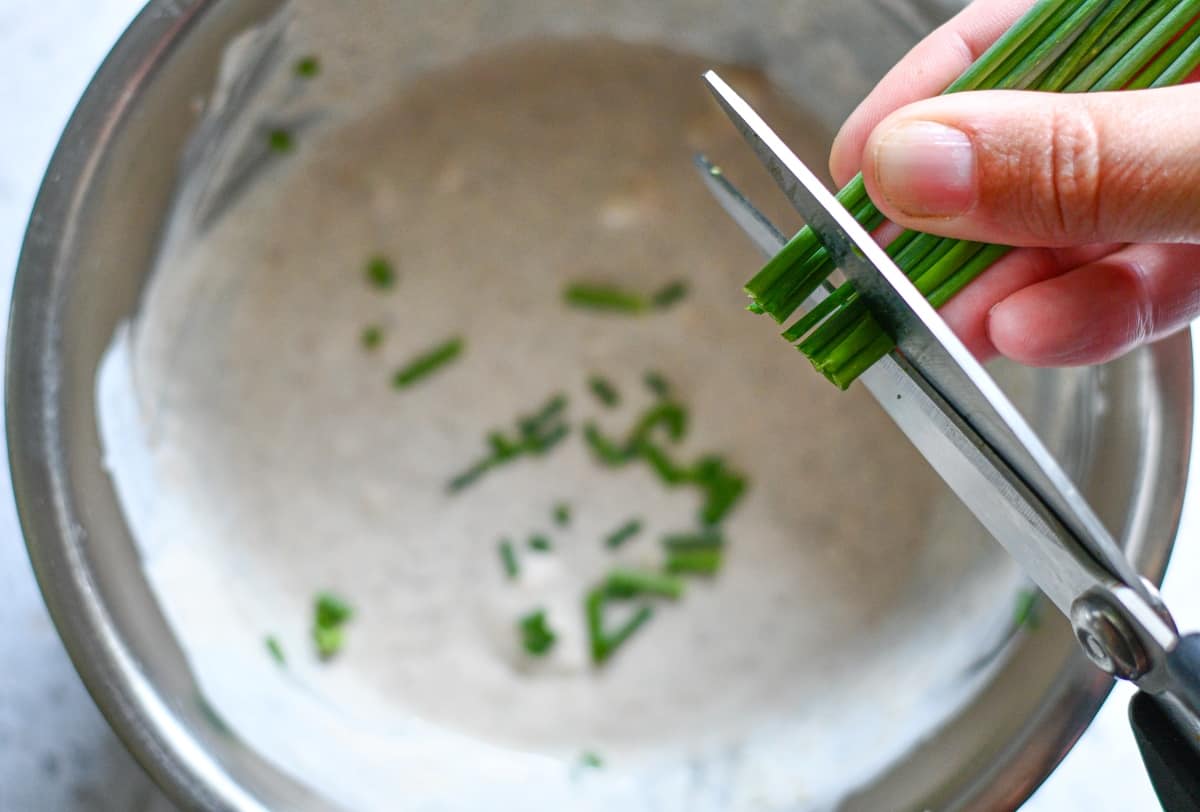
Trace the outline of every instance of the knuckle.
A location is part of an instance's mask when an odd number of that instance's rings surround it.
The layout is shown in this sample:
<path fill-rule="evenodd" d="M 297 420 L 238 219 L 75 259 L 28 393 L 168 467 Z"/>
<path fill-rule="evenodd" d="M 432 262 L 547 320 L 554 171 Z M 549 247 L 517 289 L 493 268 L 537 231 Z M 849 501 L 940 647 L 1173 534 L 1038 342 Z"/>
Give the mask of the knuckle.
<path fill-rule="evenodd" d="M 1102 208 L 1103 150 L 1100 127 L 1088 110 L 1081 104 L 1053 105 L 1044 114 L 1021 128 L 1025 134 L 1038 133 L 1011 146 L 998 178 L 1009 190 L 1004 198 L 1010 211 L 1006 213 L 1020 224 L 1024 233 L 1047 244 L 1059 244 L 1093 239 L 1100 231 L 1104 213 Z"/>
<path fill-rule="evenodd" d="M 1037 197 L 1036 212 L 1045 236 L 1060 239 L 1076 239 L 1095 235 L 1101 218 L 1101 147 L 1099 130 L 1093 118 L 1082 105 L 1071 105 L 1064 109 L 1056 108 L 1049 115 L 1049 138 L 1038 159 L 1040 166 L 1034 174 L 1036 182 L 1033 191 Z"/>

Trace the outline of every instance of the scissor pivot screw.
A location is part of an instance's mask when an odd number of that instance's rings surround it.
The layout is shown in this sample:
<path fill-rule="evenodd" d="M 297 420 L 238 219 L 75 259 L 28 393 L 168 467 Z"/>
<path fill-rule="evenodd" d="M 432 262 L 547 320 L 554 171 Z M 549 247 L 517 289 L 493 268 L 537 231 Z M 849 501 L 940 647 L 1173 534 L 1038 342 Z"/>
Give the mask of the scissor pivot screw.
<path fill-rule="evenodd" d="M 1151 664 L 1148 654 L 1121 614 L 1108 602 L 1096 595 L 1086 595 L 1075 601 L 1071 609 L 1071 619 L 1077 638 L 1087 655 L 1097 667 L 1118 678 L 1129 680 L 1136 680 L 1149 671 Z"/>

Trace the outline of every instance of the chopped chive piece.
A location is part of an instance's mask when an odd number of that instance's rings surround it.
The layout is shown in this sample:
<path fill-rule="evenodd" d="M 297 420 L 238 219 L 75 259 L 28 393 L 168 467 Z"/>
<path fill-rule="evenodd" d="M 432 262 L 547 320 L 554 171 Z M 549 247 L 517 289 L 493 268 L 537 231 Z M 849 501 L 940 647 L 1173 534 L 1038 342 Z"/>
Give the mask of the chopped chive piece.
<path fill-rule="evenodd" d="M 686 282 L 679 280 L 670 283 L 652 294 L 651 299 L 652 306 L 659 309 L 664 309 L 670 307 L 683 299 L 688 294 L 688 287 Z"/>
<path fill-rule="evenodd" d="M 280 641 L 274 636 L 267 636 L 264 641 L 266 647 L 269 653 L 278 665 L 282 666 L 286 666 L 286 657 Z"/>
<path fill-rule="evenodd" d="M 361 335 L 361 341 L 364 347 L 369 350 L 374 350 L 381 346 L 383 339 L 383 332 L 382 328 L 376 325 L 365 327 Z"/>
<path fill-rule="evenodd" d="M 353 617 L 353 610 L 347 602 L 332 592 L 325 591 L 317 594 L 314 603 L 314 623 L 311 631 L 318 655 L 323 660 L 328 660 L 337 654 L 344 645 L 344 625 Z"/>
<path fill-rule="evenodd" d="M 465 343 L 461 337 L 456 337 L 445 341 L 415 358 L 395 373 L 393 379 L 393 387 L 399 389 L 406 388 L 419 380 L 432 374 L 442 367 L 454 360 L 462 353 Z"/>
<path fill-rule="evenodd" d="M 318 626 L 326 628 L 342 625 L 353 617 L 353 610 L 348 603 L 334 593 L 328 592 L 322 592 L 317 595 L 315 602 L 315 621 Z"/>
<path fill-rule="evenodd" d="M 665 536 L 662 540 L 662 544 L 669 552 L 684 551 L 721 549 L 724 545 L 724 537 L 714 529 L 709 528 L 700 532 L 673 534 Z"/>
<path fill-rule="evenodd" d="M 524 436 L 535 434 L 548 423 L 560 415 L 567 405 L 566 395 L 559 394 L 552 397 L 539 411 L 532 415 L 518 420 L 518 426 Z"/>
<path fill-rule="evenodd" d="M 570 523 L 571 517 L 571 510 L 568 504 L 560 502 L 555 505 L 553 509 L 553 517 L 555 524 L 561 527 L 565 527 Z"/>
<path fill-rule="evenodd" d="M 531 452 L 535 455 L 541 455 L 547 452 L 557 445 L 569 434 L 569 428 L 565 425 L 557 425 L 546 434 L 537 438 L 530 447 Z"/>
<path fill-rule="evenodd" d="M 498 546 L 499 555 L 507 578 L 514 579 L 518 577 L 519 573 L 519 565 L 514 546 L 509 540 L 505 539 L 500 542 Z"/>
<path fill-rule="evenodd" d="M 697 466 L 692 478 L 705 492 L 705 501 L 701 510 L 701 521 L 708 526 L 719 524 L 736 504 L 744 492 L 747 485 L 746 479 L 741 475 L 729 469 L 723 459 L 717 456 L 710 456 L 703 459 Z"/>
<path fill-rule="evenodd" d="M 1015 604 L 1013 618 L 1014 625 L 1019 628 L 1026 627 L 1032 630 L 1038 628 L 1041 619 L 1038 605 L 1039 593 L 1037 589 L 1023 589 L 1018 593 Z"/>
<path fill-rule="evenodd" d="M 323 660 L 329 660 L 341 651 L 344 645 L 344 634 L 341 626 L 329 628 L 313 627 L 312 634 L 319 658 Z"/>
<path fill-rule="evenodd" d="M 296 61 L 294 68 L 296 75 L 305 78 L 312 78 L 318 75 L 320 71 L 320 63 L 317 57 L 312 55 L 308 55 L 303 57 Z"/>
<path fill-rule="evenodd" d="M 611 408 L 619 405 L 620 399 L 619 394 L 611 382 L 604 378 L 599 376 L 592 376 L 589 380 L 589 387 L 598 400 L 605 406 Z"/>
<path fill-rule="evenodd" d="M 637 446 L 644 441 L 652 430 L 658 425 L 662 425 L 666 428 L 669 439 L 673 442 L 681 441 L 686 434 L 688 421 L 688 413 L 682 405 L 670 400 L 662 400 L 650 408 L 639 420 L 632 433 L 631 445 Z"/>
<path fill-rule="evenodd" d="M 609 573 L 604 582 L 604 586 L 607 596 L 615 598 L 627 598 L 647 596 L 661 597 L 676 600 L 682 597 L 684 585 L 679 579 L 658 573 L 638 570 L 616 569 Z"/>
<path fill-rule="evenodd" d="M 553 397 L 535 414 L 518 418 L 516 440 L 498 431 L 491 432 L 486 436 L 490 454 L 471 465 L 468 469 L 453 477 L 448 484 L 448 490 L 453 494 L 474 483 L 489 470 L 524 455 L 542 456 L 562 441 L 569 433 L 568 425 L 561 422 L 567 403 L 566 397 L 560 394 Z"/>
<path fill-rule="evenodd" d="M 487 435 L 487 442 L 492 452 L 492 458 L 497 461 L 506 461 L 519 455 L 522 451 L 522 445 L 518 442 L 512 442 L 500 432 L 492 432 Z"/>
<path fill-rule="evenodd" d="M 528 542 L 528 546 L 532 549 L 539 552 L 548 552 L 552 550 L 552 545 L 550 541 L 546 536 L 538 534 L 531 537 Z"/>
<path fill-rule="evenodd" d="M 641 532 L 643 525 L 642 520 L 634 518 L 629 520 L 608 535 L 604 541 L 604 545 L 610 549 L 616 549 Z"/>
<path fill-rule="evenodd" d="M 538 657 L 546 655 L 556 642 L 556 636 L 547 623 L 545 610 L 539 609 L 521 618 L 518 622 L 518 627 L 524 649 L 532 656 Z"/>
<path fill-rule="evenodd" d="M 396 274 L 393 266 L 387 258 L 378 255 L 370 258 L 364 269 L 365 276 L 370 284 L 379 289 L 389 289 L 395 286 Z"/>
<path fill-rule="evenodd" d="M 584 767 L 596 769 L 603 768 L 604 764 L 603 759 L 595 753 L 590 751 L 585 751 L 580 757 L 580 765 Z"/>
<path fill-rule="evenodd" d="M 664 376 L 655 371 L 648 371 L 643 375 L 643 380 L 646 386 L 659 398 L 666 398 L 670 396 L 670 387 Z"/>
<path fill-rule="evenodd" d="M 643 442 L 639 447 L 642 457 L 667 486 L 672 487 L 687 483 L 689 480 L 688 471 L 673 462 L 663 449 L 651 443 Z"/>
<path fill-rule="evenodd" d="M 712 547 L 705 549 L 700 548 L 672 550 L 668 555 L 665 567 L 667 573 L 674 575 L 686 574 L 707 575 L 713 575 L 718 571 L 722 562 L 722 551 L 720 547 Z"/>
<path fill-rule="evenodd" d="M 612 634 L 606 634 L 603 624 L 605 606 L 610 598 L 604 586 L 599 586 L 589 592 L 585 601 L 585 608 L 591 653 L 593 661 L 596 665 L 601 665 L 652 617 L 653 609 L 649 605 L 640 607 L 630 619 Z"/>
<path fill-rule="evenodd" d="M 589 423 L 584 426 L 584 437 L 598 461 L 608 466 L 613 467 L 624 465 L 634 459 L 636 452 L 630 446 L 618 443 L 604 435 L 595 424 Z"/>
<path fill-rule="evenodd" d="M 765 308 L 757 301 L 753 301 L 745 307 L 747 311 L 754 314 L 762 314 L 766 312 Z"/>
<path fill-rule="evenodd" d="M 290 132 L 284 129 L 271 129 L 267 136 L 267 142 L 270 149 L 279 153 L 287 153 L 292 151 L 294 147 L 294 139 Z"/>
<path fill-rule="evenodd" d="M 490 460 L 485 460 L 474 464 L 468 469 L 452 478 L 447 485 L 447 490 L 451 493 L 456 493 L 468 487 L 475 482 L 492 467 Z"/>
<path fill-rule="evenodd" d="M 593 422 L 584 426 L 584 436 L 597 462 L 610 467 L 621 467 L 637 459 L 643 459 L 666 485 L 673 487 L 685 484 L 697 485 L 705 494 L 700 516 L 705 525 L 717 525 L 736 506 L 747 486 L 745 476 L 731 469 L 721 457 L 714 455 L 706 456 L 690 468 L 675 463 L 664 449 L 646 439 L 659 424 L 665 427 L 668 438 L 675 442 L 682 440 L 687 430 L 688 414 L 682 406 L 672 400 L 660 400 L 640 418 L 627 441 L 621 442 L 606 436 Z"/>
<path fill-rule="evenodd" d="M 564 298 L 567 304 L 574 307 L 627 314 L 638 314 L 647 309 L 647 302 L 641 294 L 620 289 L 614 286 L 590 283 L 572 283 L 564 290 Z"/>

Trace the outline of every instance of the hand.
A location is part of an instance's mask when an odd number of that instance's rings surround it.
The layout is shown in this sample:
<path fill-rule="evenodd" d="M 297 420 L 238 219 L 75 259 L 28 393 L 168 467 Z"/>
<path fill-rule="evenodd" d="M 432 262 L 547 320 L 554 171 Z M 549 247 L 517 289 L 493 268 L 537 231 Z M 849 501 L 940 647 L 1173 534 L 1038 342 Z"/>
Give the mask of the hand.
<path fill-rule="evenodd" d="M 998 353 L 1031 366 L 1055 366 L 1101 362 L 1185 327 L 1200 311 L 1200 164 L 1200 84 L 1116 93 L 1076 94 L 988 91 L 930 98 L 956 78 L 1030 6 L 1029 0 L 978 0 L 915 47 L 877 86 L 844 125 L 833 146 L 830 170 L 840 186 L 862 170 L 871 199 L 895 224 L 958 238 L 1040 248 L 1022 248 L 1005 257 L 943 307 L 941 313 L 976 354 L 985 359 Z"/>

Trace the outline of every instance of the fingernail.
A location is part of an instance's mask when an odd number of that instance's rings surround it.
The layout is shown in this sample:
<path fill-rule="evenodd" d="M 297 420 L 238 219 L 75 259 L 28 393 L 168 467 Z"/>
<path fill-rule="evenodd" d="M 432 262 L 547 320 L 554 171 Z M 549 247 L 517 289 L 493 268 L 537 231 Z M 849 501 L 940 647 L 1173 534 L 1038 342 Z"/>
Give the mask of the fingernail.
<path fill-rule="evenodd" d="M 883 193 L 892 204 L 906 214 L 924 217 L 951 217 L 963 214 L 972 206 L 975 196 L 975 159 L 972 143 L 965 133 L 955 128 L 931 121 L 909 121 L 889 129 L 876 144 L 874 155 L 876 177 Z"/>

